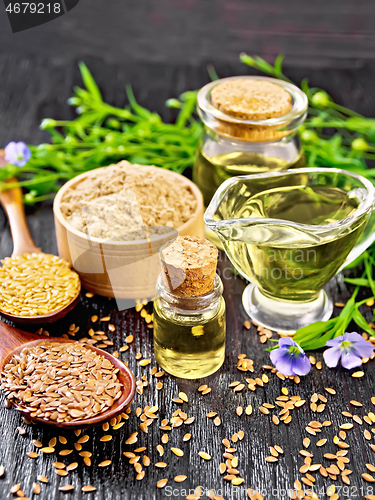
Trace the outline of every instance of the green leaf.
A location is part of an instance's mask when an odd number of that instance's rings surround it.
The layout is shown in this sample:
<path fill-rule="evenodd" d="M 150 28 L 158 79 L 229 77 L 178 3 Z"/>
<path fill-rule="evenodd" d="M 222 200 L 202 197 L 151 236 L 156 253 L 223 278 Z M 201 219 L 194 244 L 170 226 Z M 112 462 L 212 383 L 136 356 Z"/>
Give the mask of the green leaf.
<path fill-rule="evenodd" d="M 276 58 L 274 63 L 275 73 L 278 78 L 280 78 L 284 77 L 284 76 L 282 72 L 282 64 L 284 59 L 284 55 L 283 54 L 279 54 Z"/>
<path fill-rule="evenodd" d="M 368 280 L 364 278 L 353 278 L 355 279 L 349 278 L 344 278 L 344 282 L 354 285 L 366 287 L 369 287 L 370 285 Z"/>
<path fill-rule="evenodd" d="M 102 102 L 102 96 L 98 87 L 95 81 L 87 67 L 83 62 L 80 62 L 79 65 L 80 70 L 83 82 L 84 82 L 86 88 L 90 93 L 94 100 L 98 102 Z"/>
<path fill-rule="evenodd" d="M 373 295 L 375 295 L 375 283 L 372 276 L 372 267 L 373 267 L 369 260 L 367 256 L 366 257 L 364 261 L 366 273 L 370 288 L 371 288 Z"/>
<path fill-rule="evenodd" d="M 358 309 L 359 308 L 356 308 L 353 313 L 352 318 L 359 327 L 370 335 L 375 336 L 375 332 L 370 326 Z"/>

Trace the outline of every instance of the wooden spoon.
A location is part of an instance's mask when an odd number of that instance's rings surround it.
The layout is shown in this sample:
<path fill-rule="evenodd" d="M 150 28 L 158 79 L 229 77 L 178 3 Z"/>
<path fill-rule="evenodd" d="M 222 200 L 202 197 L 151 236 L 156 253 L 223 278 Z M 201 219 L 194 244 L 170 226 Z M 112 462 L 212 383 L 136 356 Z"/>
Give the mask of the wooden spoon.
<path fill-rule="evenodd" d="M 20 255 L 24 253 L 42 253 L 40 248 L 37 247 L 33 241 L 27 225 L 23 201 L 23 196 L 21 188 L 16 187 L 6 190 L 0 190 L 0 202 L 8 215 L 12 236 L 14 246 L 12 256 Z M 54 322 L 60 319 L 73 309 L 80 299 L 81 284 L 79 282 L 79 287 L 76 294 L 72 299 L 70 303 L 60 309 L 44 315 L 35 316 L 31 317 L 15 316 L 0 310 L 0 314 L 5 318 L 16 323 L 27 324 L 42 324 Z M 0 168 L 6 164 L 4 151 L 0 149 Z M 18 181 L 15 177 L 5 182 L 10 184 Z"/>
<path fill-rule="evenodd" d="M 78 420 L 70 422 L 56 422 L 52 420 L 46 420 L 39 418 L 31 418 L 27 412 L 20 410 L 22 414 L 33 422 L 46 424 L 68 429 L 73 429 L 97 425 L 119 415 L 129 406 L 134 397 L 136 385 L 134 376 L 127 366 L 110 354 L 102 350 L 89 345 L 85 343 L 85 347 L 108 359 L 119 371 L 117 374 L 119 381 L 123 386 L 121 397 L 115 401 L 114 405 L 106 411 L 88 419 Z M 71 339 L 48 337 L 26 332 L 12 327 L 4 323 L 0 322 L 0 372 L 2 372 L 4 367 L 15 354 L 19 354 L 25 347 L 32 347 L 44 341 L 64 343 L 75 343 Z"/>

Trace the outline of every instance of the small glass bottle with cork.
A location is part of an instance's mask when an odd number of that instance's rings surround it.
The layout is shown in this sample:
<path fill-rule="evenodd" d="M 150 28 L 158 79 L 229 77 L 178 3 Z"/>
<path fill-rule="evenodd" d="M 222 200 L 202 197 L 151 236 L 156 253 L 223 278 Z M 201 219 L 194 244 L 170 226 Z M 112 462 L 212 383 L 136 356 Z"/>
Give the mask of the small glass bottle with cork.
<path fill-rule="evenodd" d="M 226 330 L 225 303 L 223 296 L 223 287 L 220 277 L 216 274 L 218 250 L 212 243 L 205 239 L 194 236 L 185 236 L 168 243 L 160 250 L 162 270 L 157 283 L 157 296 L 154 302 L 154 349 L 156 361 L 165 371 L 180 378 L 195 379 L 208 376 L 218 370 L 224 362 Z"/>

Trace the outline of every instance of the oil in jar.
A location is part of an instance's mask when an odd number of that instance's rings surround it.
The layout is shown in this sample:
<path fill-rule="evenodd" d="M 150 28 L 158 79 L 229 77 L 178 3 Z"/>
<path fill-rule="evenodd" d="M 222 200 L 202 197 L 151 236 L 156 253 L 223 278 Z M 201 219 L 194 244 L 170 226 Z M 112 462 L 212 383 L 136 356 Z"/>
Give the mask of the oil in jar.
<path fill-rule="evenodd" d="M 156 360 L 161 367 L 169 373 L 180 378 L 193 379 L 205 377 L 215 372 L 223 364 L 225 356 L 226 323 L 225 314 L 225 302 L 221 295 L 215 302 L 214 307 L 210 306 L 198 311 L 186 313 L 182 310 L 178 312 L 163 305 L 163 299 L 157 298 L 154 302 L 154 347 Z"/>
<path fill-rule="evenodd" d="M 301 167 L 304 165 L 304 155 L 300 153 L 291 161 L 287 159 L 274 156 L 269 156 L 256 152 L 244 152 L 240 151 L 215 155 L 211 157 L 206 156 L 201 148 L 198 149 L 193 169 L 193 181 L 198 185 L 203 195 L 205 204 L 207 207 L 218 187 L 226 180 L 234 176 L 256 174 L 284 170 Z"/>
<path fill-rule="evenodd" d="M 180 237 L 164 246 L 161 251 L 162 272 L 157 283 L 157 297 L 154 302 L 154 349 L 156 361 L 165 371 L 180 378 L 195 379 L 210 375 L 219 369 L 225 358 L 225 343 L 226 331 L 225 302 L 222 296 L 223 288 L 222 282 L 216 272 L 218 249 L 207 240 L 193 236 Z"/>

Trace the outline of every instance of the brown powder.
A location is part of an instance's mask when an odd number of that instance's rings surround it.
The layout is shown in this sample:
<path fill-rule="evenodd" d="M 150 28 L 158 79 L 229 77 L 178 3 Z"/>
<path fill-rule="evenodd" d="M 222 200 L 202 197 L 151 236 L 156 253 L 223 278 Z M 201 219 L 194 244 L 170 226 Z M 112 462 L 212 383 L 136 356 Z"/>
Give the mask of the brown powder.
<path fill-rule="evenodd" d="M 163 274 L 166 283 L 171 291 L 175 294 L 184 297 L 197 297 L 212 291 L 214 284 L 216 272 L 218 253 L 217 248 L 208 240 L 194 236 L 187 236 L 183 237 L 179 237 L 171 243 L 169 243 L 160 250 Z"/>
<path fill-rule="evenodd" d="M 87 177 L 66 192 L 62 198 L 60 208 L 63 215 L 76 229 L 86 232 L 91 232 L 92 236 L 107 238 L 113 236 L 107 233 L 116 226 L 124 225 L 125 233 L 131 231 L 130 227 L 133 222 L 134 230 L 139 229 L 139 222 L 148 226 L 165 226 L 178 228 L 192 217 L 197 207 L 197 201 L 188 184 L 161 168 L 144 166 L 122 161 L 116 165 L 112 165 L 90 172 Z M 90 231 L 89 223 L 96 233 Z M 125 219 L 129 215 L 129 225 Z M 119 234 L 122 227 L 117 227 Z M 126 201 L 129 206 L 123 206 Z"/>

